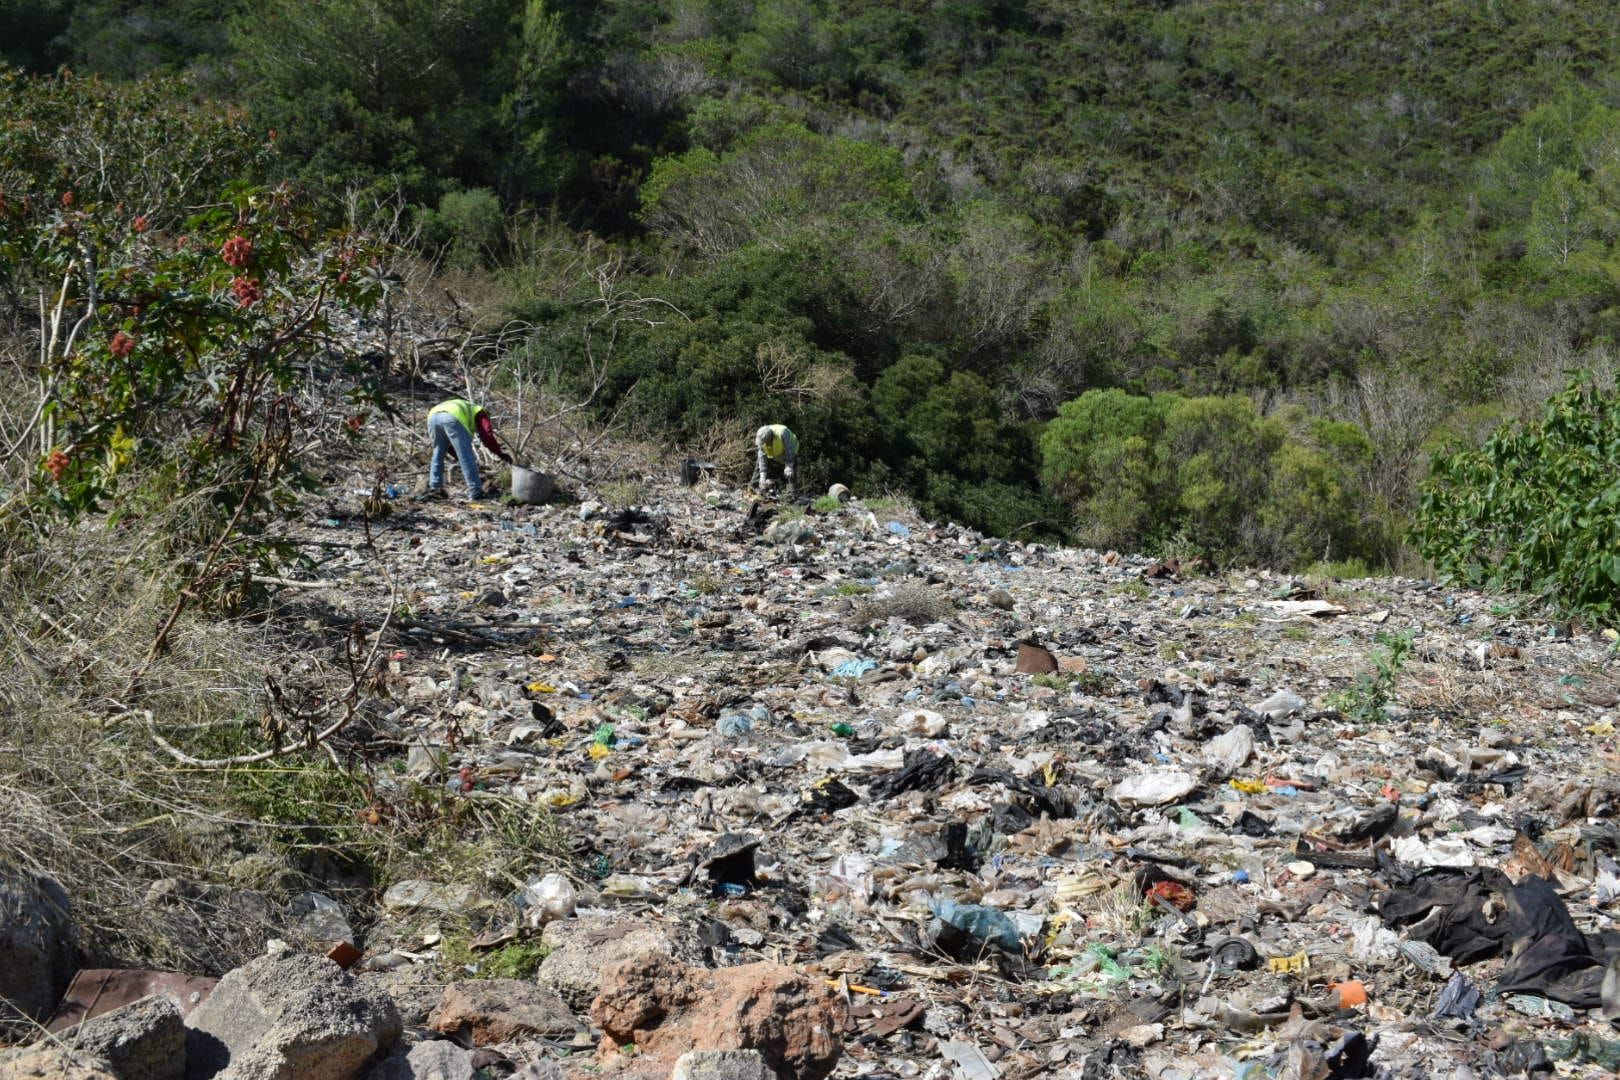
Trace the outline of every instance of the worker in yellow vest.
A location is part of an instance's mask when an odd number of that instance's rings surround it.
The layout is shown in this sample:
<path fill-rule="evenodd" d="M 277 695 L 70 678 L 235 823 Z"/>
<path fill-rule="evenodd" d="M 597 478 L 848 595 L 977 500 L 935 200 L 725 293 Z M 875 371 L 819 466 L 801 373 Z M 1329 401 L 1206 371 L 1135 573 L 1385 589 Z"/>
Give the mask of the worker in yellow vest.
<path fill-rule="evenodd" d="M 479 439 L 498 459 L 509 464 L 514 460 L 496 440 L 487 411 L 481 406 L 462 398 L 454 398 L 437 404 L 428 414 L 428 428 L 433 444 L 429 475 L 424 498 L 443 498 L 445 458 L 448 452 L 453 451 L 467 486 L 469 500 L 476 501 L 484 496 L 471 435 L 476 432 Z"/>
<path fill-rule="evenodd" d="M 757 461 L 754 484 L 762 490 L 768 487 L 767 460 L 779 461 L 782 465 L 785 483 L 790 496 L 796 494 L 795 468 L 798 450 L 798 438 L 784 425 L 776 424 L 761 427 L 756 434 L 756 447 Z"/>

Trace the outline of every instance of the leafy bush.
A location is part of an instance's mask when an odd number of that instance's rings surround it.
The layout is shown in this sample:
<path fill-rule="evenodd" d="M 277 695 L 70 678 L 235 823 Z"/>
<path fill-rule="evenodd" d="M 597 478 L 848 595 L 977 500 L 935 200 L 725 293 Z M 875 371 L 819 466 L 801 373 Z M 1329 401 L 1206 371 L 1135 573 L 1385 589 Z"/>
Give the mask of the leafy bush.
<path fill-rule="evenodd" d="M 1620 602 L 1620 391 L 1600 389 L 1584 374 L 1547 402 L 1539 420 L 1502 426 L 1480 449 L 1460 449 L 1436 457 L 1422 491 L 1415 532 L 1420 551 L 1440 573 L 1472 587 L 1535 594 L 1562 609 L 1613 622 Z"/>
<path fill-rule="evenodd" d="M 273 553 L 254 538 L 268 518 L 286 508 L 292 487 L 308 485 L 298 450 L 308 443 L 310 418 L 293 394 L 317 359 L 328 357 L 324 331 L 334 306 L 365 309 L 380 292 L 380 251 L 361 236 L 326 230 L 308 203 L 285 186 L 269 188 L 227 178 L 255 162 L 255 142 L 228 114 L 190 106 L 181 83 L 108 85 L 65 77 L 41 80 L 7 79 L 14 120 L 0 130 L 0 253 L 4 253 L 6 298 L 18 309 L 47 312 L 39 327 L 37 408 L 5 463 L 20 501 L 71 516 L 96 511 L 139 515 L 180 499 L 194 506 L 173 542 L 208 547 L 199 577 L 249 569 Z M 375 386 L 357 375 L 350 383 L 351 412 L 330 435 L 341 437 L 359 430 L 369 405 L 379 404 Z M 140 167 L 106 169 L 106 161 L 141 162 Z"/>

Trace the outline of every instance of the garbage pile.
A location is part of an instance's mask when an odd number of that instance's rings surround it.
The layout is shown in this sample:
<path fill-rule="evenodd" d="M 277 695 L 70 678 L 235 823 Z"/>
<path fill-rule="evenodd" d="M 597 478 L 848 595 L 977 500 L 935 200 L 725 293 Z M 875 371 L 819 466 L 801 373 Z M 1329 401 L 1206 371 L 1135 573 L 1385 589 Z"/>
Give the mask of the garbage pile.
<path fill-rule="evenodd" d="M 845 1003 L 850 1021 L 836 1075 L 1081 1076 L 1400 1075 L 1620 1069 L 1620 937 L 1612 924 L 1620 885 L 1614 640 L 1519 615 L 1512 605 L 1414 580 L 1308 581 L 1262 574 L 1213 574 L 1109 553 L 1002 542 L 855 500 L 825 512 L 757 502 L 733 489 L 666 485 L 641 506 L 423 507 L 390 516 L 376 539 L 414 586 L 409 602 L 420 623 L 394 661 L 415 776 L 552 807 L 581 848 L 574 917 L 550 923 L 551 968 L 566 967 L 570 924 L 662 937 L 664 950 L 711 969 L 771 961 L 819 976 Z M 592 988 L 555 982 L 583 1010 Z"/>
<path fill-rule="evenodd" d="M 1188 567 L 1110 553 L 999 541 L 856 497 L 829 509 L 763 502 L 718 484 L 668 482 L 631 507 L 589 497 L 537 507 L 398 502 L 368 524 L 335 511 L 310 519 L 338 615 L 376 626 L 391 597 L 362 533 L 401 585 L 390 640 L 388 733 L 409 749 L 403 769 L 379 785 L 441 785 L 461 799 L 514 799 L 550 808 L 575 847 L 573 870 L 511 891 L 484 880 L 395 883 L 353 969 L 358 979 L 441 981 L 447 963 L 422 928 L 439 914 L 487 919 L 488 942 L 533 938 L 547 951 L 537 981 L 478 1005 L 545 1017 L 526 1026 L 464 1016 L 435 1025 L 405 1004 L 400 1058 L 432 1033 L 502 1050 L 521 1075 L 868 1077 L 1297 1077 L 1607 1075 L 1620 1068 L 1620 861 L 1617 642 L 1492 598 L 1412 579 L 1324 580 Z M 727 1003 L 769 1001 L 778 1024 Z"/>

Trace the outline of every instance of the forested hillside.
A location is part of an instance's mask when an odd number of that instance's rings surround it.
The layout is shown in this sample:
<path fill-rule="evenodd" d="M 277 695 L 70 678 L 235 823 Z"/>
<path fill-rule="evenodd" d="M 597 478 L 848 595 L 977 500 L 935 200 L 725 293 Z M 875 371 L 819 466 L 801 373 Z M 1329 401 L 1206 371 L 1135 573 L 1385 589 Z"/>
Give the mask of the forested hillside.
<path fill-rule="evenodd" d="M 758 422 L 784 421 L 801 434 L 810 478 L 909 493 L 923 510 L 1009 535 L 1071 535 L 1088 542 L 1285 565 L 1413 562 L 1406 537 L 1432 454 L 1449 443 L 1476 446 L 1497 423 L 1534 412 L 1579 367 L 1612 382 L 1620 317 L 1620 24 L 1610 3 L 1168 0 L 759 0 L 352 0 L 237 3 L 29 0 L 0 5 L 0 46 L 7 64 L 129 81 L 160 72 L 185 76 L 158 95 L 215 101 L 266 138 L 259 180 L 296 179 L 338 219 L 392 198 L 404 207 L 409 242 L 474 290 L 486 325 L 532 324 L 500 358 L 513 374 L 602 381 L 595 407 L 674 446 L 732 455 Z M 612 337 L 591 331 L 614 309 Z"/>

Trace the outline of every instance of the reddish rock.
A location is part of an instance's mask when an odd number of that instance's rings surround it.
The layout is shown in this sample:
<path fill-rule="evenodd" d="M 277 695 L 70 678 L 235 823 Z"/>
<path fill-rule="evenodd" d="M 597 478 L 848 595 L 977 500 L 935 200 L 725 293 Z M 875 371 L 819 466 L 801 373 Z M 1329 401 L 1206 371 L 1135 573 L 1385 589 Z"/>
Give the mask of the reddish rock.
<path fill-rule="evenodd" d="M 448 985 L 427 1022 L 432 1029 L 478 1047 L 527 1037 L 572 1035 L 576 1029 L 575 1017 L 556 993 L 521 980 L 491 979 L 456 982 Z"/>
<path fill-rule="evenodd" d="M 603 1056 L 611 1059 L 617 1046 L 633 1043 L 637 1051 L 632 1071 L 665 1077 L 681 1054 L 697 1050 L 757 1050 L 781 1080 L 821 1080 L 831 1072 L 841 1054 L 847 1016 L 843 1000 L 821 980 L 780 964 L 758 963 L 717 970 L 689 967 L 665 955 L 646 954 L 614 963 L 603 970 L 602 989 L 592 1006 L 591 1017 L 606 1033 Z"/>

